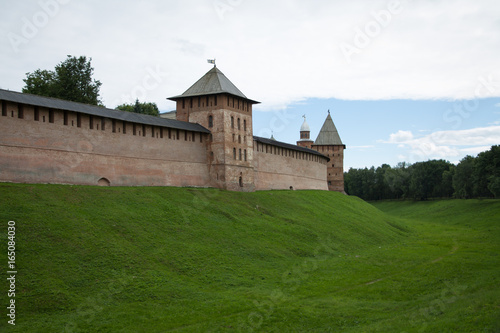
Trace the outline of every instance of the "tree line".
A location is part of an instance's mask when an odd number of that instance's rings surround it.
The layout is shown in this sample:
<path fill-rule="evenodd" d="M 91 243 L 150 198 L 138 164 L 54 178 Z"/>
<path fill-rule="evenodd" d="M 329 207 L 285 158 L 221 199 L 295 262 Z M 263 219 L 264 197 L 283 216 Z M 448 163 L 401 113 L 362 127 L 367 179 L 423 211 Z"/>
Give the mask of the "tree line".
<path fill-rule="evenodd" d="M 476 157 L 466 156 L 456 165 L 444 160 L 432 160 L 410 164 L 402 162 L 394 167 L 384 164 L 378 167 L 359 169 L 350 168 L 344 175 L 345 191 L 350 195 L 354 195 L 366 200 L 403 199 L 425 200 L 431 198 L 459 198 L 466 199 L 471 198 L 500 197 L 500 146 L 494 145 L 487 151 L 481 153 Z"/>

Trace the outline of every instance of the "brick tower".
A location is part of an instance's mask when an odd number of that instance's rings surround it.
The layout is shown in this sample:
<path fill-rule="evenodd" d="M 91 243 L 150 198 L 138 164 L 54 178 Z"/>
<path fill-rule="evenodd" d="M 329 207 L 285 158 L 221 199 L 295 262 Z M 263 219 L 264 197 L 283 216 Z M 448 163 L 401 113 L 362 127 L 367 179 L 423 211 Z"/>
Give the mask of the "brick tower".
<path fill-rule="evenodd" d="M 253 146 L 252 113 L 253 104 L 259 103 L 248 98 L 215 66 L 181 95 L 168 98 L 176 102 L 176 119 L 199 124 L 205 127 L 211 131 L 208 147 L 208 159 L 211 179 L 214 187 L 231 190 L 254 191 Z"/>
<path fill-rule="evenodd" d="M 341 140 L 338 132 L 329 112 L 328 110 L 328 115 L 312 147 L 312 149 L 317 151 L 329 157 L 330 159 L 327 169 L 327 173 L 328 189 L 331 191 L 336 191 L 344 193 L 343 161 L 344 151 L 346 147 Z"/>

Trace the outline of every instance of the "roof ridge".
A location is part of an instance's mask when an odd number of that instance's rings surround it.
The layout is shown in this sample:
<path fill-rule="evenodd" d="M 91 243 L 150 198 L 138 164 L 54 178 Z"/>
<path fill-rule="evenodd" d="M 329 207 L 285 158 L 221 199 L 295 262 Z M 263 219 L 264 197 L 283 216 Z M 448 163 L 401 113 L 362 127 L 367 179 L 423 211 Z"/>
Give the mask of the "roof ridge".
<path fill-rule="evenodd" d="M 30 105 L 39 106 L 60 110 L 65 110 L 114 119 L 130 122 L 140 123 L 148 125 L 166 127 L 209 133 L 211 132 L 200 124 L 187 122 L 172 119 L 168 119 L 155 116 L 124 111 L 88 104 L 60 99 L 56 98 L 24 93 L 8 90 L 0 89 L 0 100 L 3 100 Z"/>

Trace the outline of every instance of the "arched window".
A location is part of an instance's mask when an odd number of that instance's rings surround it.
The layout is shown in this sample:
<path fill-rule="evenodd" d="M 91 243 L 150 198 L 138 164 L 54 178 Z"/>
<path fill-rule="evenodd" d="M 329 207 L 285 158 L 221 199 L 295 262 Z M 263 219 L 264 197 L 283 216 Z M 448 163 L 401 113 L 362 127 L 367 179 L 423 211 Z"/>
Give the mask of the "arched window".
<path fill-rule="evenodd" d="M 213 127 L 213 116 L 211 115 L 209 115 L 208 120 L 208 125 L 210 128 Z"/>
<path fill-rule="evenodd" d="M 234 118 L 235 117 L 231 116 L 231 128 L 234 128 Z"/>
<path fill-rule="evenodd" d="M 236 161 L 236 148 L 233 148 L 233 157 Z"/>
<path fill-rule="evenodd" d="M 238 129 L 239 131 L 240 129 L 240 119 L 239 117 L 237 121 Z"/>
<path fill-rule="evenodd" d="M 239 186 L 242 187 L 243 187 L 242 175 L 241 177 L 240 175 L 239 180 Z"/>
<path fill-rule="evenodd" d="M 238 141 L 241 145 L 241 135 L 239 135 L 238 137 Z"/>
<path fill-rule="evenodd" d="M 242 160 L 242 151 L 243 150 L 239 149 L 239 160 Z"/>
<path fill-rule="evenodd" d="M 244 131 L 246 131 L 246 121 L 245 119 L 243 123 L 244 127 Z"/>
<path fill-rule="evenodd" d="M 247 151 L 245 148 L 244 153 L 244 161 L 247 161 Z"/>

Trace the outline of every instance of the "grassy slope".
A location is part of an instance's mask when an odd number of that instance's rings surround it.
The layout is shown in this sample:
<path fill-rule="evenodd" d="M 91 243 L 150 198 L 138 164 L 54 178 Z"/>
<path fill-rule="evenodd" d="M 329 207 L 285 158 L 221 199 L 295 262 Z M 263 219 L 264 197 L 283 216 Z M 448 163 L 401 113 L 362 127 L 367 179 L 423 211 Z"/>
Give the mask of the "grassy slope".
<path fill-rule="evenodd" d="M 419 291 L 414 300 L 417 305 L 409 315 L 410 323 L 415 327 L 421 326 L 425 331 L 468 332 L 500 332 L 500 200 L 445 200 L 441 201 L 413 202 L 378 202 L 373 205 L 391 215 L 405 220 L 415 231 L 413 244 L 421 245 L 421 252 L 430 247 L 449 245 L 449 251 L 418 269 L 422 276 L 415 276 L 413 280 L 428 288 Z"/>
<path fill-rule="evenodd" d="M 17 324 L 13 331 L 26 332 L 146 332 L 177 331 L 181 332 L 218 331 L 376 332 L 432 330 L 433 326 L 452 331 L 462 328 L 494 328 L 499 311 L 498 272 L 498 221 L 500 206 L 496 200 L 487 205 L 473 204 L 460 212 L 472 218 L 471 209 L 476 209 L 484 215 L 480 223 L 451 219 L 445 211 L 437 223 L 431 222 L 432 214 L 426 214 L 427 220 L 414 220 L 426 208 L 422 206 L 405 210 L 393 203 L 379 206 L 391 214 L 414 213 L 403 218 L 385 214 L 359 199 L 323 191 L 284 191 L 241 193 L 199 189 L 157 188 L 109 188 L 66 186 L 1 184 L 0 221 L 16 220 L 17 229 Z M 0 232 L 1 243 L 6 244 L 6 232 Z M 2 304 L 6 304 L 8 298 L 2 293 Z M 3 319 L 0 329 L 7 324 Z"/>

